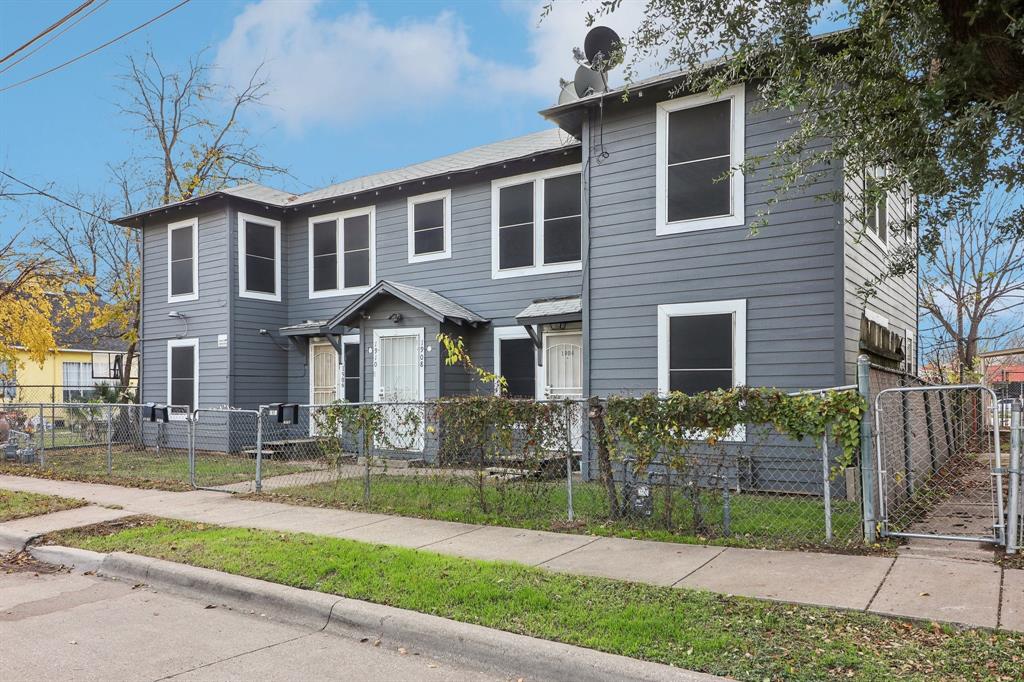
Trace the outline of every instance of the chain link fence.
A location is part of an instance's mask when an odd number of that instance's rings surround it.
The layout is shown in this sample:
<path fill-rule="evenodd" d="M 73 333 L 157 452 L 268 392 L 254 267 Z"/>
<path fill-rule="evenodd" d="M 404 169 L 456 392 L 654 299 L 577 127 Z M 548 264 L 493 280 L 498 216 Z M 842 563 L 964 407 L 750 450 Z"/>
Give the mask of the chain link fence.
<path fill-rule="evenodd" d="M 99 380 L 94 384 L 71 385 L 28 385 L 0 379 L 0 404 L 52 404 L 94 402 L 104 403 L 113 402 L 133 403 L 137 398 L 137 383 L 133 378 L 132 385 L 123 390 L 119 382 L 112 380 L 107 381 Z"/>

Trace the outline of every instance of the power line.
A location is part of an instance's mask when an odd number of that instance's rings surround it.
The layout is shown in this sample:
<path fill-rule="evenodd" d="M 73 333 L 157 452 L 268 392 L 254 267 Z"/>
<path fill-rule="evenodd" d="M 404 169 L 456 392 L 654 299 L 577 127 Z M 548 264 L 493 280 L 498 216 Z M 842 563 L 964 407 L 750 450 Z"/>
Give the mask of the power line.
<path fill-rule="evenodd" d="M 16 49 L 0 59 L 0 63 L 3 63 L 41 38 L 61 25 L 69 19 L 74 16 L 93 3 L 96 0 L 86 0 L 86 1 L 56 22 L 44 30 Z"/>
<path fill-rule="evenodd" d="M 30 82 L 54 72 L 69 65 L 93 54 L 118 41 L 140 30 L 166 16 L 189 2 L 191 0 L 182 0 L 182 1 L 160 14 L 128 31 L 117 36 L 93 49 L 79 55 L 63 63 L 18 82 L 0 89 L 0 93 Z"/>
<path fill-rule="evenodd" d="M 51 43 L 72 28 L 107 4 L 110 0 L 102 0 L 99 4 L 93 7 L 70 23 L 48 39 L 14 61 L 0 69 L 0 74 L 4 73 Z"/>
<path fill-rule="evenodd" d="M 44 190 L 39 189 L 28 183 L 15 177 L 4 171 L 0 170 L 0 175 L 4 176 L 31 190 L 38 195 L 43 196 L 84 214 L 105 222 L 109 222 L 108 219 L 91 212 L 56 196 Z"/>

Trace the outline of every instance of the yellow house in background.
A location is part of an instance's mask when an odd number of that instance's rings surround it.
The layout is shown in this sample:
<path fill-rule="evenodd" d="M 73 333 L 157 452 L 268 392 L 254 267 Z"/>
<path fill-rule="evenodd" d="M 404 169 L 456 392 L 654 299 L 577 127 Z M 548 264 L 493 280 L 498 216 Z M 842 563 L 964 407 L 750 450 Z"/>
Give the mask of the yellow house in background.
<path fill-rule="evenodd" d="M 0 381 L 0 396 L 4 401 L 28 403 L 49 402 L 75 402 L 89 398 L 100 384 L 119 385 L 125 358 L 125 344 L 121 339 L 113 335 L 91 330 L 86 320 L 76 329 L 57 329 L 55 334 L 59 347 L 49 352 L 42 365 L 30 358 L 26 351 L 17 351 L 20 360 L 13 381 Z M 137 389 L 139 358 L 135 357 L 133 364 L 130 385 Z"/>

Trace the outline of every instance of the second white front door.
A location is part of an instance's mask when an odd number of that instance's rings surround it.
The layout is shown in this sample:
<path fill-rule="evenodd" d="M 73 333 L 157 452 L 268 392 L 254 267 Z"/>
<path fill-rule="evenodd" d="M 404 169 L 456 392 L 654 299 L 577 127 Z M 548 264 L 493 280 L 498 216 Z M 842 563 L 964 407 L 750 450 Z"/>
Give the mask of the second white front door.
<path fill-rule="evenodd" d="M 582 334 L 578 332 L 554 332 L 543 335 L 544 380 L 543 399 L 582 399 Z"/>
<path fill-rule="evenodd" d="M 339 363 L 338 354 L 330 343 L 318 343 L 310 343 L 310 374 L 311 386 L 310 403 L 314 405 L 323 405 L 332 403 L 339 398 Z"/>
<path fill-rule="evenodd" d="M 423 355 L 423 328 L 410 329 L 374 330 L 374 402 L 399 403 L 387 408 L 386 420 L 390 445 L 396 449 L 411 450 L 421 450 L 423 429 L 421 405 L 413 404 L 422 402 L 424 398 Z"/>

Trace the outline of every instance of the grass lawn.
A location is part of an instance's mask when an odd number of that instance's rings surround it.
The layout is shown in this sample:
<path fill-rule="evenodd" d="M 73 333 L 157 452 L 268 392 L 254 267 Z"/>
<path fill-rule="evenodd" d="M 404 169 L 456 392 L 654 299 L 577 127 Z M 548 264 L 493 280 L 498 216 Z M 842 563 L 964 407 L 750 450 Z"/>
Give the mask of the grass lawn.
<path fill-rule="evenodd" d="M 25 465 L 6 462 L 0 464 L 0 473 L 129 485 L 139 484 L 176 490 L 190 489 L 188 454 L 186 450 L 165 448 L 160 452 L 117 447 L 112 451 L 112 469 L 108 476 L 106 447 L 45 450 L 45 465 Z M 253 480 L 255 476 L 255 461 L 249 457 L 200 452 L 196 456 L 196 482 L 202 486 L 222 485 Z M 264 460 L 262 473 L 267 477 L 298 472 L 309 468 L 305 464 L 270 460 Z"/>
<path fill-rule="evenodd" d="M 320 536 L 221 527 L 151 518 L 108 528 L 79 529 L 49 536 L 48 541 L 104 552 L 127 551 L 299 587 L 414 610 L 481 625 L 744 680 L 903 679 L 926 680 L 1019 680 L 1024 635 L 922 624 L 855 613 L 717 595 L 709 593 L 558 574 L 514 564 L 478 561 Z"/>
<path fill-rule="evenodd" d="M 0 489 L 0 522 L 50 513 L 83 506 L 87 503 L 83 500 L 34 493 L 10 491 Z"/>
<path fill-rule="evenodd" d="M 682 542 L 754 547 L 811 547 L 824 545 L 824 505 L 821 498 L 743 493 L 730 496 L 730 534 L 724 535 L 722 494 L 703 495 L 704 533 L 694 533 L 692 504 L 677 492 L 670 524 L 664 515 L 663 492 L 655 492 L 655 512 L 651 518 L 611 522 L 608 501 L 599 483 L 574 483 L 573 500 L 575 523 L 567 523 L 567 495 L 565 482 L 484 482 L 482 501 L 475 478 L 423 475 L 376 475 L 372 478 L 370 504 L 365 504 L 361 477 L 265 491 L 259 498 L 307 505 L 336 507 L 452 521 Z M 860 539 L 861 527 L 859 504 L 837 499 L 833 503 L 834 546 L 853 546 Z"/>

